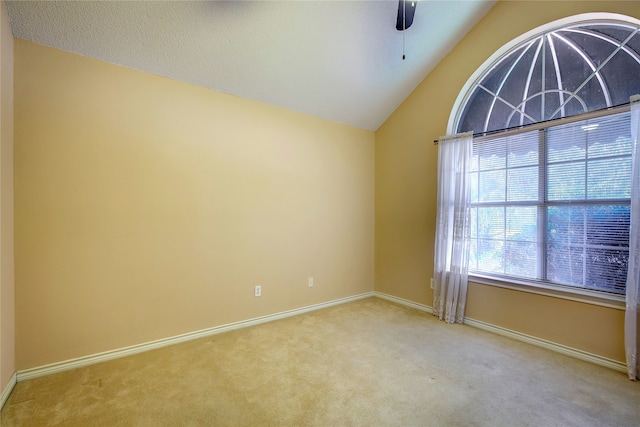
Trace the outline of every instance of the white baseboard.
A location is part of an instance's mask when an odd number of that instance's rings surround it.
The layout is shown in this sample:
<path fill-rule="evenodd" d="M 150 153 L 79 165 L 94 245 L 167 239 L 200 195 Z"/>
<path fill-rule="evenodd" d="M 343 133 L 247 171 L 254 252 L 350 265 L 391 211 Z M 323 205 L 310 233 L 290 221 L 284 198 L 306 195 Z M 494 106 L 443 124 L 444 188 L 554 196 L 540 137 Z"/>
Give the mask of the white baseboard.
<path fill-rule="evenodd" d="M 0 397 L 0 409 L 1 411 L 3 407 L 10 395 L 17 382 L 17 374 L 15 371 L 9 382 L 3 391 L 1 396 Z"/>
<path fill-rule="evenodd" d="M 277 313 L 205 329 L 162 339 L 136 345 L 95 354 L 24 370 L 17 372 L 17 382 L 48 375 L 98 363 L 135 354 L 196 339 L 247 327 L 261 324 L 345 303 L 374 296 L 373 291 L 349 297 Z"/>
<path fill-rule="evenodd" d="M 615 360 L 546 340 L 501 327 L 481 321 L 465 317 L 464 324 L 498 334 L 523 342 L 538 346 L 585 361 L 626 373 L 627 369 L 626 364 Z M 410 301 L 382 293 L 378 292 L 374 292 L 374 296 L 424 311 L 433 314 L 432 307 Z"/>
<path fill-rule="evenodd" d="M 433 308 L 430 306 L 428 306 L 404 299 L 383 293 L 379 292 L 374 292 L 374 296 L 383 299 L 400 304 L 414 308 L 428 313 L 433 315 Z"/>
<path fill-rule="evenodd" d="M 626 373 L 627 369 L 626 364 L 615 360 L 553 342 L 525 334 L 477 320 L 465 317 L 464 324 L 518 340 L 527 343 L 541 347 L 585 361 L 593 363 Z"/>
<path fill-rule="evenodd" d="M 200 338 L 290 317 L 312 311 L 373 296 L 426 312 L 432 314 L 432 307 L 379 292 L 370 292 L 318 304 L 219 326 L 127 347 L 24 370 L 16 372 L 0 397 L 0 410 L 17 382 L 77 368 L 139 353 Z M 542 339 L 473 319 L 465 318 L 465 324 L 518 340 L 603 366 L 622 372 L 628 372 L 624 363 Z"/>

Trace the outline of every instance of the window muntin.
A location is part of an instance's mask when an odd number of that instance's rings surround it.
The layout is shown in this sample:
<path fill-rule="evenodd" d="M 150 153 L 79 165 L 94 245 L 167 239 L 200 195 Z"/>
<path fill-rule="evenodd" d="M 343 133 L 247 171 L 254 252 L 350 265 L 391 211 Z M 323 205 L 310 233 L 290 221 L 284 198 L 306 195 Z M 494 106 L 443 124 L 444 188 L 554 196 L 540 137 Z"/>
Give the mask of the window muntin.
<path fill-rule="evenodd" d="M 511 277 L 534 282 L 562 285 L 615 293 L 624 293 L 628 258 L 631 155 L 630 112 L 622 113 L 502 137 L 497 136 L 474 142 L 471 184 L 471 228 L 470 273 L 495 277 Z"/>

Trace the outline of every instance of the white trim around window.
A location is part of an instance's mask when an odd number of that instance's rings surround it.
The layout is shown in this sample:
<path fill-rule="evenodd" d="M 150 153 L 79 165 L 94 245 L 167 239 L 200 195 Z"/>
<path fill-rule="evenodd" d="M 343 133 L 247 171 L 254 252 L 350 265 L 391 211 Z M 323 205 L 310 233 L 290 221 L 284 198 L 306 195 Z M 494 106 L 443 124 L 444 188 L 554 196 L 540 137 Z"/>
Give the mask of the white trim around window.
<path fill-rule="evenodd" d="M 470 274 L 468 279 L 470 283 L 474 283 L 499 287 L 507 289 L 530 293 L 584 303 L 621 310 L 625 311 L 625 296 L 621 295 L 566 286 L 535 283 L 537 284 L 528 283 L 525 281 L 518 281 L 511 278 L 507 280 L 501 280 L 484 276 Z"/>

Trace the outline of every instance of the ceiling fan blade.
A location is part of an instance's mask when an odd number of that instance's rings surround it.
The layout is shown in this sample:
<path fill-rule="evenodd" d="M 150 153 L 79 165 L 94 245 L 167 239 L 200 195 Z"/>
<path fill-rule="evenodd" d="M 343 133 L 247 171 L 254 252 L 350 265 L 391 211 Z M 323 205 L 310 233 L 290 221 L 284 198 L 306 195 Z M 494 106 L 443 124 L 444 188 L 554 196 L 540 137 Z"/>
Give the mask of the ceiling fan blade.
<path fill-rule="evenodd" d="M 417 4 L 417 0 L 399 0 L 398 5 L 398 11 L 396 24 L 396 28 L 399 32 L 409 28 L 412 24 Z"/>

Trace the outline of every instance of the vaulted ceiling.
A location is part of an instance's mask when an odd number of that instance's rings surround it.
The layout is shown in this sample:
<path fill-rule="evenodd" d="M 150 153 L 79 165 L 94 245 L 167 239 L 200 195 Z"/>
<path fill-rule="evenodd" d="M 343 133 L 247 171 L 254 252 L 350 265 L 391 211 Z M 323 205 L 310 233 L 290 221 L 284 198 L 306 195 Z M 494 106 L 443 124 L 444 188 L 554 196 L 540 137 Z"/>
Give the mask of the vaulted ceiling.
<path fill-rule="evenodd" d="M 434 67 L 496 2 L 484 0 L 418 1 L 413 25 L 403 32 L 395 29 L 399 1 L 213 1 L 7 1 L 13 36 L 67 51 L 266 103 L 369 130 L 377 129 Z"/>

